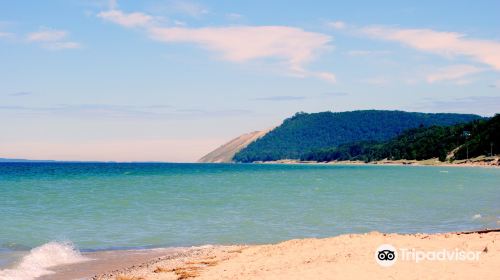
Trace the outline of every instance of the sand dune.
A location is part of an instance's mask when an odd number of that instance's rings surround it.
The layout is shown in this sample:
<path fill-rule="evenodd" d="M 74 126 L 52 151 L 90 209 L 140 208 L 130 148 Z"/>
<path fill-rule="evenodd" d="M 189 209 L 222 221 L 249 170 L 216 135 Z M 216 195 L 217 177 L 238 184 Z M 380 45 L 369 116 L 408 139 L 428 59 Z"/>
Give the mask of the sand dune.
<path fill-rule="evenodd" d="M 239 151 L 247 146 L 251 143 L 265 135 L 265 134 L 271 130 L 266 130 L 262 131 L 256 131 L 244 134 L 236 138 L 235 138 L 211 152 L 199 159 L 198 162 L 203 163 L 222 163 L 231 162 L 234 155 Z"/>

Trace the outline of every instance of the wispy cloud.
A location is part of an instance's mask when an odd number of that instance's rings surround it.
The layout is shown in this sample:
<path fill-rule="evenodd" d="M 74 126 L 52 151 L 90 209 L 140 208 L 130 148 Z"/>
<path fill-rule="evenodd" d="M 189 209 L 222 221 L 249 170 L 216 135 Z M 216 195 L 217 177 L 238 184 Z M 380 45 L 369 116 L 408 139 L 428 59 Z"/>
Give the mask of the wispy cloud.
<path fill-rule="evenodd" d="M 330 72 L 314 72 L 306 71 L 305 76 L 306 76 L 310 75 L 328 82 L 332 83 L 336 83 L 336 75 Z"/>
<path fill-rule="evenodd" d="M 304 96 L 268 96 L 270 97 L 267 97 L 255 98 L 251 100 L 260 101 L 292 101 L 303 100 L 307 98 Z"/>
<path fill-rule="evenodd" d="M 351 50 L 346 52 L 349 56 L 363 56 L 380 55 L 384 55 L 392 53 L 390 51 L 380 50 Z"/>
<path fill-rule="evenodd" d="M 183 17 L 188 17 L 198 19 L 208 14 L 210 14 L 210 10 L 205 6 L 197 2 L 186 0 L 166 0 L 150 4 L 146 11 L 148 11 L 152 14 L 159 15 L 167 15 Z M 116 9 L 116 5 L 115 7 L 111 9 Z"/>
<path fill-rule="evenodd" d="M 331 82 L 335 82 L 335 77 L 333 73 L 323 72 L 314 72 L 306 70 L 304 66 L 308 63 L 315 59 L 318 54 L 328 49 L 331 38 L 326 35 L 318 33 L 308 32 L 298 28 L 283 26 L 239 26 L 237 27 L 216 27 L 194 28 L 164 27 L 155 27 L 148 30 L 151 37 L 156 40 L 171 43 L 193 43 L 221 54 L 223 59 L 234 62 L 245 62 L 258 59 L 264 59 L 268 58 L 281 60 L 286 64 L 290 74 L 300 77 L 304 77 L 313 76 Z M 245 33 L 245 37 L 240 35 Z"/>
<path fill-rule="evenodd" d="M 21 92 L 16 92 L 8 94 L 10 96 L 15 97 L 26 96 L 31 95 L 34 93 L 25 91 L 19 91 Z"/>
<path fill-rule="evenodd" d="M 156 110 L 148 110 L 148 107 L 135 106 L 119 105 L 97 104 L 59 104 L 61 105 L 49 106 L 35 106 L 13 105 L 4 105 L 0 106 L 0 111 L 8 111 L 20 113 L 25 113 L 41 115 L 54 115 L 77 116 L 85 115 L 88 116 L 115 117 L 133 116 L 154 114 Z"/>
<path fill-rule="evenodd" d="M 459 84 L 461 79 L 466 76 L 484 71 L 484 69 L 475 66 L 469 65 L 464 65 L 453 65 L 445 67 L 439 69 L 435 72 L 429 74 L 426 79 L 428 83 L 432 83 L 440 81 L 458 80 Z"/>
<path fill-rule="evenodd" d="M 61 104 L 59 105 L 42 107 L 18 105 L 4 105 L 0 106 L 0 112 L 11 112 L 17 114 L 26 114 L 32 116 L 50 116 L 80 118 L 100 118 L 123 119 L 138 118 L 158 120 L 171 118 L 176 119 L 194 119 L 212 117 L 223 117 L 250 114 L 252 111 L 235 109 L 211 110 L 192 108 L 187 109 L 177 108 L 167 105 L 155 105 L 145 106 L 123 105 L 101 104 Z"/>
<path fill-rule="evenodd" d="M 49 42 L 60 41 L 64 39 L 67 35 L 67 32 L 62 30 L 56 30 L 44 28 L 40 31 L 27 34 L 27 40 L 30 42 Z"/>
<path fill-rule="evenodd" d="M 173 21 L 174 25 L 179 26 L 186 26 L 186 22 L 178 20 L 175 20 Z"/>
<path fill-rule="evenodd" d="M 177 118 L 191 118 L 222 117 L 227 117 L 245 115 L 251 114 L 252 112 L 251 110 L 241 109 L 230 109 L 216 110 L 194 109 L 177 109 L 171 114 Z"/>
<path fill-rule="evenodd" d="M 14 34 L 9 32 L 1 32 L 0 30 L 0 38 L 8 38 L 14 36 Z"/>
<path fill-rule="evenodd" d="M 149 15 L 142 13 L 138 12 L 130 13 L 126 14 L 119 10 L 110 10 L 106 11 L 100 12 L 97 16 L 105 20 L 127 27 L 141 27 L 146 26 L 152 23 L 153 17 Z"/>
<path fill-rule="evenodd" d="M 341 21 L 329 21 L 331 22 L 327 22 L 326 25 L 331 28 L 339 30 L 345 29 L 347 26 L 347 24 L 345 22 Z"/>
<path fill-rule="evenodd" d="M 116 1 L 110 0 L 73 0 L 75 3 L 76 4 L 80 6 L 92 8 L 97 8 L 101 9 L 108 8 Z"/>
<path fill-rule="evenodd" d="M 51 50 L 76 49 L 81 47 L 80 43 L 75 42 L 71 41 L 67 41 L 68 32 L 64 30 L 59 30 L 51 29 L 43 27 L 39 31 L 30 33 L 26 37 L 26 41 L 34 43 L 39 43 L 44 48 Z"/>
<path fill-rule="evenodd" d="M 500 96 L 469 96 L 471 97 L 466 97 L 450 99 L 446 100 L 434 99 L 426 100 L 420 103 L 414 105 L 407 109 L 431 112 L 442 112 L 465 113 L 470 113 L 479 114 L 485 116 L 492 116 L 497 113 L 500 113 Z"/>
<path fill-rule="evenodd" d="M 111 10 L 117 9 L 118 7 L 118 5 L 117 0 L 108 0 L 109 8 Z"/>
<path fill-rule="evenodd" d="M 257 101 L 267 101 L 280 102 L 295 101 L 299 101 L 309 99 L 322 99 L 336 97 L 346 96 L 349 94 L 346 92 L 327 92 L 321 94 L 302 96 L 295 96 L 281 95 L 265 97 L 255 98 L 254 98 L 250 100 Z"/>
<path fill-rule="evenodd" d="M 374 38 L 379 39 L 398 42 L 415 49 L 448 57 L 461 56 L 467 57 L 490 66 L 500 72 L 500 42 L 491 40 L 472 39 L 461 33 L 436 31 L 429 29 L 409 29 L 380 26 L 371 26 L 360 29 L 362 33 Z"/>
<path fill-rule="evenodd" d="M 167 43 L 192 43 L 210 51 L 218 53 L 222 59 L 237 63 L 241 63 L 258 60 L 263 61 L 278 61 L 286 67 L 285 74 L 300 77 L 315 77 L 332 83 L 336 81 L 334 73 L 323 71 L 309 71 L 305 66 L 316 59 L 318 55 L 332 48 L 330 44 L 332 38 L 324 34 L 306 31 L 302 29 L 288 26 L 240 26 L 191 28 L 183 27 L 166 27 L 157 22 L 148 14 L 136 12 L 132 13 L 126 13 L 120 10 L 114 9 L 97 14 L 99 18 L 127 27 L 143 27 L 151 39 Z M 188 5 L 183 2 L 178 2 L 179 5 Z"/>
<path fill-rule="evenodd" d="M 228 18 L 230 20 L 239 20 L 243 18 L 244 16 L 238 13 L 228 13 L 227 15 L 226 13 L 226 18 Z"/>
<path fill-rule="evenodd" d="M 171 1 L 170 8 L 171 10 L 186 14 L 193 17 L 199 17 L 203 15 L 208 14 L 209 12 L 208 8 L 196 2 L 189 1 L 183 0 L 179 0 L 175 1 Z"/>
<path fill-rule="evenodd" d="M 45 48 L 49 50 L 58 50 L 73 49 L 77 49 L 81 48 L 81 44 L 76 42 L 55 42 L 48 44 L 44 45 Z"/>

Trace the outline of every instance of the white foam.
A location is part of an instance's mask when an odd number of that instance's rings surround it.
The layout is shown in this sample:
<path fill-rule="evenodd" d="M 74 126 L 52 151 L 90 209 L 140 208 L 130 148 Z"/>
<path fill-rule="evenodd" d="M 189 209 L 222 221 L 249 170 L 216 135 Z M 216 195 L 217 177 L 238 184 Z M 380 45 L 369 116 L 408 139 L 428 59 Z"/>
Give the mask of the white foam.
<path fill-rule="evenodd" d="M 471 218 L 474 220 L 482 218 L 481 214 L 476 214 Z"/>
<path fill-rule="evenodd" d="M 32 249 L 29 254 L 25 255 L 15 267 L 8 269 L 0 270 L 0 280 L 31 280 L 44 275 L 54 273 L 47 268 L 59 265 L 85 261 L 89 259 L 81 255 L 74 247 L 71 243 L 50 242 Z"/>

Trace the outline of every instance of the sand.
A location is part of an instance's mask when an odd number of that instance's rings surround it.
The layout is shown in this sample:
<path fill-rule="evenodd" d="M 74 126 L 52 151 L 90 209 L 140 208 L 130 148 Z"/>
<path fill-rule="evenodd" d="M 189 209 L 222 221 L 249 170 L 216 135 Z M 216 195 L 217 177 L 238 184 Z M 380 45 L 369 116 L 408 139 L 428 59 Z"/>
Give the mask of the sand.
<path fill-rule="evenodd" d="M 368 165 L 391 166 L 433 166 L 456 167 L 477 167 L 496 168 L 500 168 L 500 156 L 494 156 L 490 157 L 482 156 L 481 156 L 467 160 L 457 160 L 450 162 L 442 162 L 435 158 L 424 160 L 387 160 L 387 159 L 369 162 L 359 161 L 335 161 L 327 162 L 307 161 L 303 161 L 292 159 L 287 159 L 263 162 L 259 161 L 254 163 L 261 164 L 306 164 L 329 165 Z"/>
<path fill-rule="evenodd" d="M 492 232 L 478 233 L 414 234 L 386 234 L 375 232 L 364 234 L 353 234 L 321 239 L 298 239 L 270 245 L 234 246 L 219 246 L 194 249 L 177 257 L 171 255 L 164 258 L 157 258 L 145 263 L 117 271 L 97 275 L 92 279 L 136 279 L 257 279 L 261 280 L 272 279 L 418 279 L 499 279 L 500 271 L 500 229 Z M 432 258 L 432 252 L 441 252 L 443 257 L 446 252 L 450 255 L 462 251 L 478 259 L 462 260 L 422 260 L 418 262 L 409 258 L 404 259 L 401 249 L 415 250 Z M 380 244 L 390 244 L 395 247 L 398 255 L 394 265 L 384 268 L 376 262 L 375 253 Z"/>
<path fill-rule="evenodd" d="M 113 273 L 113 271 L 122 271 L 127 268 L 135 269 L 148 262 L 163 260 L 169 258 L 179 258 L 188 254 L 191 250 L 187 248 L 160 248 L 156 249 L 134 250 L 119 250 L 92 252 L 82 253 L 89 260 L 84 262 L 62 265 L 49 268 L 54 273 L 41 276 L 36 280 L 55 280 L 78 279 L 87 279 L 97 274 L 101 274 L 105 272 Z"/>
<path fill-rule="evenodd" d="M 199 159 L 197 162 L 202 163 L 231 163 L 233 158 L 236 153 L 245 148 L 250 144 L 267 134 L 271 129 L 260 131 L 256 131 L 249 133 L 244 134 L 237 137 L 226 143 Z"/>

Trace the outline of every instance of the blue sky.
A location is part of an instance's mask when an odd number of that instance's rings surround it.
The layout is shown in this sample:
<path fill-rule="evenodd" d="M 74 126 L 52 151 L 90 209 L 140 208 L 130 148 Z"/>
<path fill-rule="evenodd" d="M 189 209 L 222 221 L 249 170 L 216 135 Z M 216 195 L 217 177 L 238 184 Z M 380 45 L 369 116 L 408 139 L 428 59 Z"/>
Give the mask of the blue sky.
<path fill-rule="evenodd" d="M 3 131 L 0 140 L 0 157 L 73 160 L 166 161 L 193 161 L 217 146 L 242 133 L 272 127 L 296 112 L 341 111 L 359 109 L 395 109 L 412 111 L 473 113 L 489 116 L 500 110 L 500 1 L 420 1 L 413 3 L 402 1 L 277 1 L 206 1 L 150 0 L 145 1 L 69 0 L 36 1 L 0 1 L 0 123 Z"/>

